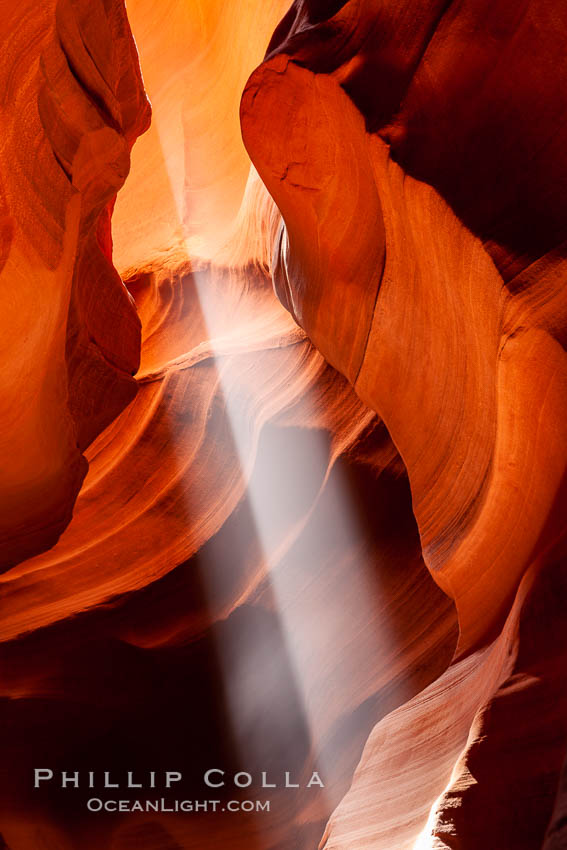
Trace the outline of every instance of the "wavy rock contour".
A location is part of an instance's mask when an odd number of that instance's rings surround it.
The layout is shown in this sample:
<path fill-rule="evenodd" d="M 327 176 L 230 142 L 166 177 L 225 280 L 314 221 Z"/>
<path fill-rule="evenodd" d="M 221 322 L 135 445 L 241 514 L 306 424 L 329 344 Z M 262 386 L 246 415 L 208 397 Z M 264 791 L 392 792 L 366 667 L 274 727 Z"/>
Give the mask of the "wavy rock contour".
<path fill-rule="evenodd" d="M 359 396 L 381 416 L 407 469 L 424 559 L 436 582 L 455 600 L 459 621 L 458 660 L 492 643 L 521 601 L 527 579 L 553 586 L 564 572 L 565 508 L 565 458 L 567 394 L 565 267 L 565 128 L 560 118 L 567 67 L 560 44 L 567 20 L 555 4 L 496 2 L 432 3 L 352 2 L 328 6 L 296 1 L 273 36 L 266 58 L 247 83 L 240 108 L 244 140 L 256 168 L 282 213 L 283 222 L 274 245 L 274 282 L 279 298 L 330 363 L 348 378 Z M 462 770 L 448 756 L 445 767 L 448 789 L 419 847 L 477 847 L 491 832 L 494 847 L 541 847 L 552 810 L 566 741 L 564 725 L 554 716 L 553 701 L 565 706 L 559 659 L 547 662 L 563 642 L 564 624 L 559 617 L 556 632 L 539 631 L 539 648 L 528 662 L 521 643 L 534 644 L 533 602 L 523 605 L 516 630 L 520 648 L 511 679 L 481 699 L 468 742 L 461 736 Z M 404 804 L 400 802 L 388 821 L 387 777 L 380 793 L 376 785 L 383 761 L 398 757 L 394 741 L 374 757 L 370 744 L 350 794 L 332 822 L 325 847 L 411 847 L 414 838 L 403 839 Z M 516 730 L 529 727 L 536 751 L 521 780 L 506 744 L 505 718 L 514 716 Z M 436 759 L 431 751 L 412 776 L 416 785 L 425 781 Z M 378 805 L 368 824 L 357 829 L 371 794 Z M 543 703 L 554 732 L 549 738 L 537 716 Z M 503 777 L 501 793 L 495 793 L 494 764 Z M 391 724 L 408 723 L 401 710 L 391 715 Z M 521 798 L 524 817 L 508 820 Z M 448 740 L 454 712 L 446 705 Z M 443 677 L 431 688 L 442 697 Z"/>
<path fill-rule="evenodd" d="M 6 353 L 21 372 L 4 372 L 6 496 L 0 657 L 2 750 L 10 771 L 0 779 L 2 840 L 14 850 L 128 850 L 323 847 L 327 850 L 556 849 L 563 841 L 566 728 L 564 578 L 565 321 L 562 97 L 564 15 L 552 2 L 295 2 L 277 27 L 265 59 L 246 86 L 240 111 L 245 142 L 258 172 L 251 172 L 238 133 L 237 100 L 286 2 L 242 4 L 130 1 L 128 8 L 156 121 L 134 150 L 132 176 L 117 201 L 135 136 L 147 126 L 148 108 L 122 4 L 60 1 L 32 9 L 25 4 L 7 15 L 12 41 L 3 53 L 7 131 L 1 150 L 0 254 L 7 309 Z M 56 791 L 41 802 L 29 790 L 29 771 L 39 760 L 88 770 L 161 768 L 181 760 L 197 799 L 200 774 L 213 760 L 231 770 L 322 771 L 327 789 L 314 795 L 274 791 L 274 815 L 102 817 L 97 822 Z M 128 289 L 112 267 L 111 213 L 116 237 L 114 258 Z M 68 528 L 62 536 L 86 468 L 90 464 Z"/>
<path fill-rule="evenodd" d="M 2 370 L 2 399 L 0 561 L 2 569 L 53 544 L 70 520 L 73 504 L 87 468 L 82 452 L 136 394 L 133 376 L 139 360 L 140 327 L 135 308 L 111 261 L 110 216 L 115 197 L 128 172 L 130 147 L 149 122 L 149 107 L 144 93 L 135 49 L 122 3 L 85 3 L 63 0 L 38 5 L 33 3 L 8 4 L 3 13 L 1 79 L 3 136 L 0 157 L 1 230 L 0 253 L 3 313 L 2 360 L 14 367 Z"/>

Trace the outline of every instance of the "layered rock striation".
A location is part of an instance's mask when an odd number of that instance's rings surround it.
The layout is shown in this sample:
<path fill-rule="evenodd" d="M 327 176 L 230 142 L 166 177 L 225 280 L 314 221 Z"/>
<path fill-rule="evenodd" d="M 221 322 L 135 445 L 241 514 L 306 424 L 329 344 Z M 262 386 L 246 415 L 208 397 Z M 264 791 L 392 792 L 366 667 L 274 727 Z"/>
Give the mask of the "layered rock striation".
<path fill-rule="evenodd" d="M 32 6 L 25 1 L 6 13 L 0 75 L 5 133 L 0 144 L 0 275 L 4 316 L 2 397 L 0 725 L 6 770 L 0 777 L 0 833 L 11 850 L 128 850 L 180 850 L 324 848 L 328 850 L 558 850 L 564 840 L 567 725 L 565 582 L 565 181 L 563 99 L 565 14 L 553 2 L 315 2 L 223 3 L 132 0 L 89 3 L 67 0 Z M 82 771 L 183 769 L 188 797 L 203 797 L 202 772 L 212 766 L 306 777 L 320 770 L 325 789 L 274 792 L 271 814 L 166 814 L 91 816 L 85 809 L 86 794 L 34 793 L 28 777 L 37 763 Z M 134 139 L 149 126 L 149 110 L 129 24 L 135 34 L 155 122 L 133 150 L 131 175 L 122 192 Z"/>
<path fill-rule="evenodd" d="M 149 123 L 149 108 L 142 84 L 137 55 L 122 3 L 84 3 L 61 0 L 40 5 L 29 3 L 9 4 L 3 13 L 1 78 L 3 135 L 0 156 L 1 229 L 0 252 L 3 314 L 2 355 L 2 399 L 0 561 L 2 569 L 52 545 L 70 520 L 73 504 L 87 468 L 82 452 L 135 395 L 134 373 L 139 363 L 140 325 L 134 305 L 111 261 L 112 244 L 110 218 L 116 194 L 128 173 L 130 148 Z"/>
<path fill-rule="evenodd" d="M 552 592 L 536 589 L 561 584 L 564 573 L 567 364 L 565 357 L 565 162 L 561 114 L 566 66 L 560 45 L 567 19 L 554 3 L 469 3 L 337 3 L 328 8 L 311 2 L 295 2 L 272 39 L 265 61 L 250 78 L 241 102 L 242 135 L 255 166 L 281 211 L 283 222 L 275 245 L 274 284 L 280 299 L 330 363 L 347 377 L 359 396 L 381 416 L 407 469 L 424 559 L 436 582 L 456 601 L 460 634 L 456 658 L 474 658 L 495 640 L 531 580 L 541 603 L 537 615 L 554 621 Z M 491 698 L 480 696 L 469 739 L 452 777 L 445 762 L 447 790 L 432 814 L 420 847 L 541 847 L 551 813 L 566 742 L 562 718 L 565 697 L 557 646 L 563 646 L 564 624 L 560 616 L 555 630 L 535 626 L 534 603 L 526 602 L 519 617 L 516 665 Z M 350 794 L 332 822 L 325 847 L 412 847 L 401 835 L 404 802 L 388 813 L 389 788 L 399 781 L 381 767 L 398 749 L 382 742 L 376 754 L 370 742 Z M 534 750 L 521 769 L 512 755 L 506 724 L 513 721 L 517 736 L 526 733 Z M 446 690 L 446 744 L 459 711 L 449 705 L 453 668 L 432 687 L 435 700 Z M 407 780 L 415 789 L 437 758 L 430 750 Z M 400 741 L 417 747 L 409 726 L 396 727 L 396 711 L 390 721 Z M 378 803 L 374 816 L 363 807 L 371 797 Z"/>
<path fill-rule="evenodd" d="M 562 158 L 557 155 L 562 64 L 554 65 L 553 79 L 543 73 L 563 22 L 550 5 L 524 3 L 520 8 L 507 3 L 421 4 L 417 12 L 402 4 L 346 3 L 332 17 L 322 16 L 308 3 L 296 3 L 273 39 L 267 59 L 251 77 L 242 100 L 243 135 L 253 161 L 279 207 L 285 223 L 276 250 L 275 285 L 280 298 L 330 362 L 349 379 L 361 397 L 382 416 L 408 470 L 425 558 L 438 583 L 455 598 L 460 613 L 462 649 L 473 646 L 500 624 L 525 568 L 547 552 L 563 533 L 565 362 L 563 350 L 566 303 L 561 280 L 564 213 Z"/>

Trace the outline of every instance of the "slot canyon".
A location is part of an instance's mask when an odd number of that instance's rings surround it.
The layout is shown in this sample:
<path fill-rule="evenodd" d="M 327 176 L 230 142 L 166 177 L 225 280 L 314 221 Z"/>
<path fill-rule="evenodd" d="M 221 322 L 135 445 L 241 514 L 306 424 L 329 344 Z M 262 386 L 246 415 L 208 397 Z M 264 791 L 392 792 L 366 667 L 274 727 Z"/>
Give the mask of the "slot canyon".
<path fill-rule="evenodd" d="M 1 376 L 0 381 L 0 737 L 0 848 L 7 850 L 564 850 L 567 846 L 567 571 L 566 550 L 567 336 L 567 6 L 560 0 L 298 0 L 18 0 L 2 0 L 0 195 Z M 87 801 L 109 796 L 101 786 L 60 776 L 103 776 L 118 777 L 114 799 L 161 798 L 163 811 L 94 810 Z M 178 800 L 217 800 L 219 810 L 176 811 Z M 203 775 L 223 770 L 224 784 L 207 788 Z M 125 785 L 128 774 L 151 784 L 131 793 Z M 270 798 L 269 810 L 250 810 L 243 802 Z M 169 788 L 147 777 L 182 774 Z M 54 776 L 34 788 L 37 768 Z"/>

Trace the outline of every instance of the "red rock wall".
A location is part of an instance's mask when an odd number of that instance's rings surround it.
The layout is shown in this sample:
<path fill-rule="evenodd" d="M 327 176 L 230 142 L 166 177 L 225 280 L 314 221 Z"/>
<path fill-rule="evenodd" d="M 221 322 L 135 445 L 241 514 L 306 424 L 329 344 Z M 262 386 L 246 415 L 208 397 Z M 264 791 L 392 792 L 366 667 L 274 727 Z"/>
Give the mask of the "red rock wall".
<path fill-rule="evenodd" d="M 425 558 L 440 585 L 457 600 L 464 648 L 472 646 L 499 623 L 523 573 L 563 532 L 565 361 L 561 345 L 565 331 L 565 296 L 560 284 L 565 175 L 552 151 L 557 144 L 562 55 L 551 79 L 543 73 L 563 22 L 553 5 L 468 2 L 464 4 L 423 3 L 411 12 L 403 4 L 345 3 L 334 17 L 320 22 L 309 3 L 295 4 L 286 26 L 277 33 L 267 59 L 249 80 L 242 102 L 243 135 L 251 157 L 284 216 L 274 280 L 281 300 L 331 363 L 347 376 L 361 397 L 382 416 L 407 466 Z"/>
<path fill-rule="evenodd" d="M 3 4 L 1 35 L 2 141 L 0 169 L 2 208 L 1 264 L 3 317 L 3 352 L 2 403 L 0 561 L 3 569 L 29 555 L 52 545 L 70 520 L 73 504 L 87 467 L 81 452 L 134 397 L 137 388 L 132 376 L 139 363 L 140 325 L 132 302 L 111 262 L 110 214 L 116 195 L 128 172 L 130 147 L 149 122 L 149 109 L 142 86 L 137 57 L 122 4 L 60 2 Z"/>
<path fill-rule="evenodd" d="M 351 381 L 360 397 L 381 416 L 407 468 L 425 561 L 436 582 L 456 601 L 460 632 L 457 658 L 491 641 L 502 626 L 523 576 L 535 571 L 538 601 L 522 611 L 517 667 L 477 717 L 464 755 L 430 825 L 437 839 L 422 837 L 423 847 L 540 847 L 549 820 L 565 746 L 563 663 L 556 654 L 565 627 L 560 616 L 556 631 L 537 624 L 532 610 L 553 622 L 553 585 L 561 587 L 564 568 L 567 369 L 565 354 L 565 183 L 567 176 L 562 124 L 563 80 L 567 72 L 561 41 L 567 28 L 567 19 L 557 3 L 346 3 L 324 9 L 310 2 L 296 2 L 273 38 L 265 61 L 249 79 L 241 105 L 243 134 L 250 156 L 283 215 L 273 272 L 278 296 L 326 358 Z M 381 796 L 376 796 L 379 768 L 370 748 L 367 764 L 328 833 L 327 847 L 406 847 L 399 835 L 402 802 L 390 821 L 378 807 L 366 827 L 360 825 L 369 796 L 384 803 L 393 777 L 384 774 Z M 530 749 L 521 766 L 512 754 L 511 737 L 525 735 Z M 534 652 L 529 662 L 521 649 L 524 641 Z"/>
<path fill-rule="evenodd" d="M 132 149 L 135 137 L 148 127 L 149 109 L 122 3 L 61 2 L 5 9 L 0 74 L 6 132 L 0 144 L 0 269 L 5 349 L 0 517 L 5 572 L 0 576 L 0 840 L 12 850 L 557 850 L 563 842 L 567 697 L 565 678 L 565 410 L 564 160 L 562 110 L 566 19 L 557 2 L 297 2 L 128 4 L 155 123 Z M 322 770 L 327 788 L 313 794 L 274 791 L 273 813 L 261 815 L 92 817 L 84 812 L 85 796 L 30 790 L 29 773 L 39 763 L 71 769 L 158 769 L 177 765 L 191 776 L 188 796 L 201 797 L 203 768 Z M 258 174 L 250 166 L 239 135 L 238 101 L 244 142 Z"/>

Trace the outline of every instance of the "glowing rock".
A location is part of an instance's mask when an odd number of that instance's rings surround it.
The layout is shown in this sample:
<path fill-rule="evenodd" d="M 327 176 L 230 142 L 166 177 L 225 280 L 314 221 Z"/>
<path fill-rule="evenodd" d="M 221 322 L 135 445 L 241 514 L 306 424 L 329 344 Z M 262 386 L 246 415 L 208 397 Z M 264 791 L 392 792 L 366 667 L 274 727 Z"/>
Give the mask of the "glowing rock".
<path fill-rule="evenodd" d="M 149 108 L 143 91 L 137 57 L 122 3 L 85 3 L 62 0 L 41 5 L 25 2 L 11 5 L 3 17 L 1 65 L 3 132 L 0 166 L 2 193 L 0 255 L 2 298 L 2 363 L 13 364 L 2 370 L 0 413 L 3 424 L 0 452 L 3 479 L 0 488 L 0 564 L 3 568 L 53 544 L 70 519 L 73 504 L 87 467 L 82 451 L 133 398 L 137 389 L 132 377 L 139 360 L 140 326 L 133 303 L 111 263 L 110 212 L 129 168 L 129 151 L 137 135 L 149 125 Z"/>

